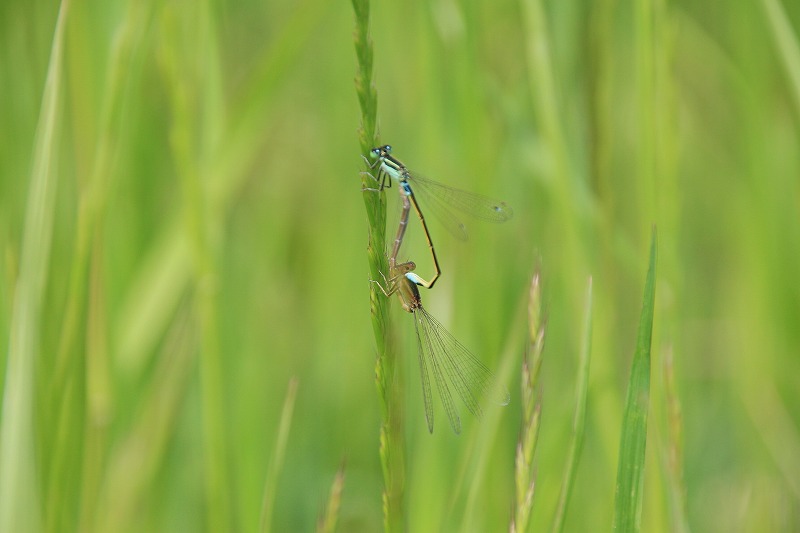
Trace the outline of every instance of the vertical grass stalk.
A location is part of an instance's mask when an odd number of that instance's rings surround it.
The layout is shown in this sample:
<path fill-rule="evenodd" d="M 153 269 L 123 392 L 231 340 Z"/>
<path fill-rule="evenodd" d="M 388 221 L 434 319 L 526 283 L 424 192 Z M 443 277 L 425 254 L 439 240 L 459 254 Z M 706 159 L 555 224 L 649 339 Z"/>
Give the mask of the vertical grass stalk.
<path fill-rule="evenodd" d="M 646 441 L 650 391 L 651 343 L 654 312 L 657 241 L 656 227 L 653 227 L 650 254 L 650 262 L 645 285 L 643 304 L 638 331 L 636 349 L 633 359 L 626 400 L 619 451 L 614 517 L 614 530 L 623 533 L 631 533 L 640 531 L 642 505 Z"/>
<path fill-rule="evenodd" d="M 39 531 L 40 525 L 37 479 L 34 452 L 34 372 L 43 333 L 40 322 L 41 312 L 48 273 L 56 191 L 56 169 L 59 119 L 63 64 L 64 34 L 69 2 L 65 0 L 61 4 L 54 31 L 47 74 L 34 141 L 28 199 L 22 237 L 19 273 L 15 290 L 11 321 L 5 385 L 2 400 L 2 419 L 0 423 L 0 531 Z"/>
<path fill-rule="evenodd" d="M 115 395 L 113 390 L 110 354 L 108 348 L 108 314 L 105 272 L 103 261 L 103 239 L 96 239 L 93 248 L 90 267 L 87 314 L 86 351 L 85 359 L 86 391 L 86 402 L 83 438 L 83 459 L 80 480 L 80 489 L 79 530 L 86 533 L 92 533 L 91 526 L 95 511 L 97 509 L 103 470 L 107 462 L 108 445 L 110 441 L 110 428 L 114 410 Z"/>
<path fill-rule="evenodd" d="M 638 151 L 637 157 L 638 175 L 635 184 L 639 186 L 637 207 L 642 210 L 637 219 L 646 220 L 649 213 L 656 213 L 656 191 L 655 187 L 657 174 L 656 133 L 658 110 L 655 85 L 657 64 L 654 35 L 655 30 L 654 11 L 654 0 L 638 0 L 635 5 L 636 40 L 635 38 L 636 66 L 637 129 L 638 139 L 637 143 Z"/>
<path fill-rule="evenodd" d="M 321 516 L 317 524 L 317 533 L 334 533 L 338 518 L 345 477 L 345 463 L 343 462 L 338 471 L 332 484 L 328 500 L 324 512 Z"/>
<path fill-rule="evenodd" d="M 561 93 L 552 59 L 553 54 L 547 15 L 542 0 L 521 0 L 523 30 L 526 35 L 525 47 L 527 67 L 537 125 L 542 130 L 542 136 L 553 159 L 551 174 L 556 204 L 559 213 L 562 237 L 562 264 L 568 267 L 586 263 L 581 258 L 583 253 L 579 245 L 577 219 L 575 200 L 575 187 L 580 185 L 574 177 L 574 166 L 571 161 L 567 133 L 564 123 L 562 102 L 559 97 Z"/>
<path fill-rule="evenodd" d="M 540 424 L 541 406 L 539 375 L 541 367 L 545 335 L 542 307 L 541 282 L 540 274 L 537 270 L 532 279 L 529 296 L 529 327 L 530 343 L 527 354 L 523 361 L 521 385 L 523 416 L 523 424 L 516 451 L 515 470 L 516 499 L 510 529 L 512 533 L 527 531 L 532 508 L 535 484 L 533 465 L 533 459 L 535 454 Z"/>
<path fill-rule="evenodd" d="M 680 402 L 678 397 L 675 379 L 672 349 L 670 345 L 664 350 L 663 365 L 664 392 L 666 397 L 667 417 L 667 429 L 666 458 L 665 456 L 668 489 L 669 509 L 672 522 L 672 531 L 679 533 L 689 533 L 690 529 L 688 520 L 686 500 L 686 490 L 683 478 L 683 426 Z"/>
<path fill-rule="evenodd" d="M 375 285 L 370 283 L 370 309 L 377 350 L 376 373 L 376 382 L 383 418 L 380 431 L 380 455 L 384 478 L 383 506 L 384 510 L 384 527 L 386 531 L 399 532 L 405 530 L 403 496 L 405 472 L 401 384 L 396 368 L 397 359 L 390 322 L 388 301 Z M 373 66 L 373 50 L 369 28 L 370 0 L 352 0 L 356 23 L 354 38 L 358 66 L 355 85 L 362 115 L 361 127 L 358 132 L 362 156 L 369 162 L 369 150 L 377 144 L 376 126 L 377 122 L 377 94 L 372 82 Z M 365 170 L 362 174 L 361 185 L 369 225 L 367 249 L 370 279 L 379 281 L 388 271 L 385 237 L 386 223 L 386 200 L 384 192 L 376 192 L 377 173 L 365 162 Z"/>
<path fill-rule="evenodd" d="M 200 377 L 202 392 L 203 440 L 206 498 L 207 528 L 212 531 L 223 533 L 232 527 L 231 490 L 228 474 L 228 432 L 225 426 L 224 387 L 217 314 L 218 275 L 212 236 L 212 230 L 220 224 L 219 219 L 209 207 L 208 185 L 209 154 L 216 154 L 215 140 L 219 139 L 219 69 L 214 65 L 217 60 L 216 37 L 208 2 L 200 2 L 191 10 L 178 12 L 176 6 L 170 5 L 163 12 L 162 34 L 165 44 L 161 58 L 167 84 L 171 91 L 172 117 L 170 141 L 175 166 L 182 185 L 186 235 L 190 244 L 193 263 L 195 308 L 200 330 Z"/>
<path fill-rule="evenodd" d="M 298 9 L 268 46 L 265 53 L 251 76 L 243 85 L 244 89 L 233 99 L 236 103 L 230 113 L 230 122 L 208 171 L 208 210 L 222 220 L 232 205 L 237 193 L 245 184 L 254 160 L 261 155 L 264 125 L 270 123 L 270 117 L 279 107 L 276 94 L 290 77 L 286 75 L 299 61 L 299 57 L 321 20 L 326 20 L 327 12 L 323 9 Z M 113 330 L 120 332 L 112 343 L 123 371 L 139 376 L 165 332 L 190 281 L 191 270 L 190 253 L 180 225 L 182 221 L 176 217 L 166 223 L 160 234 L 145 254 L 134 280 L 126 291 L 120 313 Z"/>
<path fill-rule="evenodd" d="M 78 531 L 119 532 L 135 530 L 149 515 L 142 511 L 151 507 L 154 501 L 163 495 L 158 482 L 168 460 L 167 453 L 171 442 L 180 425 L 181 409 L 184 405 L 190 378 L 196 367 L 196 331 L 191 310 L 185 304 L 178 312 L 159 352 L 153 370 L 154 379 L 142 391 L 140 396 L 141 402 L 133 419 L 129 421 L 126 431 L 111 448 L 102 475 L 101 489 L 97 498 L 99 503 L 85 520 L 92 525 Z"/>
<path fill-rule="evenodd" d="M 117 30 L 107 64 L 107 75 L 102 90 L 102 102 L 99 108 L 99 132 L 94 139 L 84 139 L 82 144 L 88 147 L 86 155 L 92 162 L 86 179 L 79 181 L 80 193 L 67 300 L 45 408 L 53 414 L 48 421 L 65 440 L 53 440 L 56 450 L 47 475 L 49 479 L 45 503 L 45 532 L 62 531 L 69 524 L 64 522 L 75 502 L 63 495 L 73 494 L 80 499 L 81 531 L 90 531 L 90 519 L 96 507 L 102 466 L 106 461 L 104 447 L 113 404 L 113 389 L 110 384 L 110 364 L 106 338 L 105 282 L 102 274 L 106 208 L 115 173 L 120 131 L 124 118 L 124 97 L 126 84 L 135 71 L 134 59 L 146 27 L 150 4 L 143 2 L 132 5 Z M 77 72 L 93 49 L 86 41 L 90 20 L 83 5 L 72 14 L 69 34 L 70 66 Z M 86 76 L 70 76 L 73 85 L 70 89 L 73 109 L 94 110 L 92 95 L 85 91 Z M 63 391 L 75 384 L 85 384 L 86 392 L 65 396 Z M 68 476 L 77 463 L 82 466 L 79 491 L 75 477 Z M 74 125 L 73 136 L 77 140 L 85 133 L 82 120 Z M 84 424 L 84 432 L 62 431 L 61 427 L 72 429 L 77 425 Z M 79 445 L 82 436 L 84 445 L 82 452 Z M 68 400 L 75 403 L 64 406 Z"/>
<path fill-rule="evenodd" d="M 560 495 L 554 518 L 552 530 L 553 533 L 560 533 L 563 529 L 568 504 L 576 473 L 584 436 L 590 356 L 591 353 L 593 292 L 592 280 L 590 276 L 587 285 L 581 347 L 576 388 L 576 402 L 573 423 L 573 431 Z"/>
<path fill-rule="evenodd" d="M 275 447 L 271 456 L 266 476 L 263 496 L 259 532 L 264 533 L 269 533 L 271 529 L 272 512 L 276 495 L 277 479 L 283 464 L 288 437 L 292 419 L 298 384 L 297 378 L 292 378 L 289 383 L 284 402 L 279 423 Z"/>
<path fill-rule="evenodd" d="M 798 39 L 793 30 L 791 21 L 781 3 L 777 0 L 762 0 L 761 4 L 777 51 L 781 58 L 786 74 L 789 79 L 796 112 L 800 118 L 800 46 Z"/>

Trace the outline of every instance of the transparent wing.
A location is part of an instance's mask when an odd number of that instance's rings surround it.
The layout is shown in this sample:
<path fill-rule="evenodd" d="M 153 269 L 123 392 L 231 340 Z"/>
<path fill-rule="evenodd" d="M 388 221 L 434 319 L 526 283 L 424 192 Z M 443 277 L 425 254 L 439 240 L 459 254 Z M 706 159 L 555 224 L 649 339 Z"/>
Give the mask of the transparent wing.
<path fill-rule="evenodd" d="M 420 174 L 408 171 L 407 178 L 415 195 L 423 198 L 423 204 L 429 206 L 434 215 L 452 234 L 461 240 L 467 240 L 466 227 L 453 212 L 452 209 L 462 212 L 473 218 L 498 223 L 507 221 L 513 217 L 513 210 L 506 203 L 479 194 L 450 187 L 425 177 Z"/>
<path fill-rule="evenodd" d="M 430 382 L 427 365 L 427 361 L 429 358 L 425 356 L 429 347 L 423 347 L 423 336 L 420 335 L 420 330 L 415 313 L 415 329 L 417 337 L 418 353 L 419 362 L 426 419 L 429 431 L 431 434 L 433 431 L 434 415 L 432 401 L 430 386 Z M 425 337 L 425 342 L 427 342 L 427 337 Z"/>
<path fill-rule="evenodd" d="M 471 413 L 478 417 L 482 415 L 481 403 L 488 401 L 502 405 L 509 404 L 510 396 L 507 390 L 498 383 L 493 373 L 477 358 L 457 340 L 434 318 L 422 306 L 414 310 L 417 325 L 419 356 L 432 368 L 440 397 L 454 431 L 459 434 L 461 426 L 460 419 L 452 397 L 452 388 Z M 429 422 L 429 428 L 432 432 L 432 413 Z M 427 378 L 423 376 L 423 384 Z"/>

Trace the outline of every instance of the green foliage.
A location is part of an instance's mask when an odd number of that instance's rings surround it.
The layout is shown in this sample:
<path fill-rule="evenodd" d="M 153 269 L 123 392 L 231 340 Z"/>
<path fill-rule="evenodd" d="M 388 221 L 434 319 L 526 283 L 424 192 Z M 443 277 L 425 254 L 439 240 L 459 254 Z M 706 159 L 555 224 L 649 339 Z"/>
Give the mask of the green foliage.
<path fill-rule="evenodd" d="M 44 332 L 39 316 L 46 304 L 46 288 L 51 252 L 50 247 L 54 223 L 58 168 L 55 162 L 61 138 L 60 130 L 61 104 L 64 79 L 64 52 L 65 26 L 68 10 L 65 4 L 58 14 L 46 73 L 41 105 L 36 123 L 26 208 L 20 245 L 19 273 L 13 297 L 13 305 L 7 326 L 9 343 L 7 353 L 2 415 L 0 428 L 0 529 L 7 531 L 33 531 L 42 526 L 38 507 L 39 490 L 35 482 L 34 432 L 35 402 L 35 358 L 42 348 Z M 64 439 L 59 439 L 53 451 L 58 451 L 58 445 L 64 445 Z"/>
<path fill-rule="evenodd" d="M 271 531 L 273 510 L 277 493 L 277 483 L 278 475 L 283 465 L 297 392 L 298 381 L 292 378 L 289 383 L 276 436 L 276 440 L 270 460 L 265 482 L 261 517 L 259 529 L 261 533 L 267 533 Z"/>
<path fill-rule="evenodd" d="M 575 481 L 579 461 L 585 434 L 585 424 L 591 351 L 593 315 L 593 295 L 592 278 L 588 279 L 584 315 L 581 332 L 582 339 L 578 364 L 578 370 L 576 386 L 576 398 L 572 429 L 572 438 L 569 445 L 569 450 L 560 494 L 553 522 L 552 533 L 560 533 L 563 529 L 568 506 Z"/>
<path fill-rule="evenodd" d="M 651 345 L 655 302 L 657 235 L 654 227 L 651 244 L 650 261 L 645 284 L 644 299 L 638 329 L 636 348 L 633 358 L 625 405 L 620 443 L 615 499 L 614 530 L 625 532 L 638 532 L 641 527 L 647 434 L 647 425 L 650 403 Z"/>
<path fill-rule="evenodd" d="M 49 2 L 6 0 L 0 7 L 0 517 L 2 531 L 312 531 L 325 507 L 324 528 L 345 531 L 379 531 L 384 525 L 382 492 L 388 487 L 388 528 L 407 531 L 506 530 L 517 504 L 515 452 L 531 403 L 517 393 L 526 345 L 524 304 L 531 275 L 541 257 L 541 317 L 546 317 L 547 347 L 536 377 L 542 407 L 525 482 L 536 481 L 527 531 L 555 529 L 586 531 L 612 528 L 626 389 L 638 322 L 651 226 L 659 227 L 657 294 L 653 317 L 646 455 L 638 456 L 642 531 L 795 531 L 800 529 L 800 396 L 797 389 L 800 246 L 800 99 L 798 95 L 800 7 L 796 2 L 542 2 L 371 2 L 230 2 Z M 385 273 L 385 231 L 393 232 L 399 212 L 396 188 L 377 195 L 361 156 L 381 138 L 407 163 L 438 181 L 508 201 L 515 219 L 498 226 L 469 220 L 469 242 L 455 242 L 434 217 L 429 224 L 444 273 L 424 298 L 426 309 L 503 379 L 513 396 L 510 405 L 487 410 L 481 421 L 466 416 L 461 436 L 426 429 L 411 320 L 369 283 Z M 276 456 L 287 384 L 295 376 L 300 383 L 282 456 Z M 426 245 L 412 220 L 402 252 L 425 270 Z M 592 276 L 591 372 L 585 374 L 585 282 Z M 330 489 L 343 457 L 347 460 L 347 487 Z M 272 519 L 261 517 L 268 500 Z"/>
<path fill-rule="evenodd" d="M 323 514 L 317 522 L 317 533 L 332 533 L 336 530 L 336 526 L 339 510 L 341 503 L 342 492 L 344 488 L 345 474 L 345 467 L 344 463 L 337 472 L 332 485 L 327 503 Z"/>

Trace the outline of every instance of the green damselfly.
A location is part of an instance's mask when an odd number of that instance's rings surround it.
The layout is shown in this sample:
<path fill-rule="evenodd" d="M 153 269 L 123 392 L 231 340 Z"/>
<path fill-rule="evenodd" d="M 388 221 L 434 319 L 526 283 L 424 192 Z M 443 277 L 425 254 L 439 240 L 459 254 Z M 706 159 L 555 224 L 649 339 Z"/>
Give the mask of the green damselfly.
<path fill-rule="evenodd" d="M 391 185 L 393 180 L 397 182 L 403 201 L 404 212 L 413 207 L 421 223 L 434 265 L 435 273 L 431 280 L 427 281 L 417 276 L 420 285 L 431 289 L 441 273 L 429 230 L 417 200 L 418 194 L 426 198 L 433 213 L 454 236 L 465 241 L 468 237 L 465 224 L 452 212 L 451 207 L 475 218 L 492 222 L 503 222 L 513 217 L 513 211 L 507 204 L 482 195 L 450 187 L 429 179 L 409 170 L 401 161 L 392 155 L 391 145 L 384 145 L 371 149 L 370 156 L 374 161 L 371 166 L 379 165 L 378 180 L 380 190 Z M 408 218 L 401 218 L 401 227 L 398 231 L 398 237 L 395 241 L 390 262 L 396 256 L 404 231 L 403 221 Z"/>

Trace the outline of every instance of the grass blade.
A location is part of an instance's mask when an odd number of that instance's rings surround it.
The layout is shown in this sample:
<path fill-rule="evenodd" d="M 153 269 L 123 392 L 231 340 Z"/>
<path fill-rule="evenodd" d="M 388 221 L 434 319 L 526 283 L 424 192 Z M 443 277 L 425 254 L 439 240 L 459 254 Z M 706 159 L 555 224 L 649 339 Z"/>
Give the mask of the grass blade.
<path fill-rule="evenodd" d="M 486 497 L 487 485 L 484 480 L 491 466 L 492 449 L 502 430 L 503 409 L 499 405 L 495 408 L 487 409 L 480 422 L 471 433 L 463 452 L 463 457 L 455 482 L 450 485 L 451 496 L 447 512 L 452 516 L 458 500 L 465 499 L 458 531 L 473 531 L 481 528 L 481 510 Z M 518 340 L 523 334 L 524 328 L 528 327 L 530 339 L 531 323 L 539 324 L 538 319 L 529 313 L 535 308 L 538 314 L 541 310 L 539 301 L 531 305 L 531 293 L 521 296 L 514 308 L 520 310 L 511 313 L 514 318 L 509 325 L 505 341 L 495 362 L 496 378 L 498 383 L 507 383 L 511 375 L 518 356 Z M 523 309 L 527 303 L 529 311 L 526 322 Z M 510 404 L 517 402 L 517 396 L 513 394 Z M 530 366 L 536 366 L 535 362 L 529 361 Z M 494 529 L 495 526 L 485 525 Z M 464 499 L 461 494 L 466 494 Z"/>
<path fill-rule="evenodd" d="M 171 120 L 169 135 L 171 151 L 181 186 L 186 235 L 191 245 L 193 284 L 197 317 L 200 327 L 200 368 L 206 510 L 209 529 L 222 533 L 231 529 L 233 522 L 232 514 L 231 481 L 229 477 L 229 443 L 227 437 L 223 363 L 219 337 L 218 300 L 219 277 L 213 231 L 223 223 L 209 207 L 207 154 L 215 153 L 221 133 L 222 104 L 219 93 L 218 41 L 215 22 L 209 3 L 202 2 L 192 6 L 194 10 L 179 10 L 169 6 L 163 10 L 161 36 L 164 42 L 161 64 L 165 80 L 170 90 Z"/>
<path fill-rule="evenodd" d="M 743 397 L 743 405 L 753 425 L 754 433 L 762 441 L 774 467 L 780 474 L 784 481 L 786 493 L 791 493 L 795 500 L 800 500 L 800 431 L 792 417 L 792 410 L 781 397 L 773 384 L 764 384 L 759 390 L 758 399 Z"/>
<path fill-rule="evenodd" d="M 136 531 L 137 520 L 145 519 L 140 510 L 148 507 L 153 498 L 158 498 L 159 490 L 155 480 L 164 467 L 170 442 L 178 430 L 182 404 L 185 400 L 192 371 L 196 368 L 196 335 L 189 310 L 183 307 L 174 321 L 159 355 L 156 359 L 155 378 L 141 394 L 141 402 L 136 415 L 124 437 L 109 452 L 108 462 L 103 472 L 102 486 L 98 496 L 99 504 L 93 509 L 87 509 L 81 524 L 91 524 L 80 531 Z"/>
<path fill-rule="evenodd" d="M 641 520 L 642 499 L 650 387 L 650 357 L 655 295 L 655 285 L 657 238 L 656 229 L 653 227 L 650 254 L 650 261 L 645 285 L 643 306 L 638 330 L 636 350 L 634 355 L 626 400 L 619 454 L 614 516 L 614 529 L 623 533 L 639 531 Z"/>
<path fill-rule="evenodd" d="M 582 341 L 578 371 L 578 378 L 576 388 L 576 402 L 573 425 L 573 433 L 562 486 L 558 504 L 555 515 L 552 529 L 553 533 L 560 533 L 563 529 L 566 511 L 575 477 L 583 442 L 585 423 L 585 418 L 591 348 L 593 312 L 593 291 L 592 278 L 590 277 L 587 284 L 586 298 Z"/>
<path fill-rule="evenodd" d="M 75 234 L 66 302 L 63 312 L 53 374 L 49 381 L 44 412 L 50 411 L 59 415 L 44 423 L 58 428 L 59 440 L 55 441 L 56 452 L 48 469 L 48 485 L 45 498 L 45 532 L 61 531 L 69 527 L 72 509 L 77 503 L 65 495 L 73 494 L 79 499 L 81 531 L 90 531 L 88 519 L 96 507 L 102 469 L 106 462 L 106 444 L 110 422 L 113 416 L 114 389 L 111 383 L 111 361 L 106 339 L 108 311 L 104 306 L 107 298 L 103 256 L 105 245 L 107 206 L 118 175 L 117 161 L 127 113 L 126 89 L 141 63 L 136 61 L 142 51 L 143 37 L 149 25 L 150 2 L 130 3 L 126 15 L 115 29 L 116 37 L 108 57 L 106 75 L 101 91 L 100 104 L 95 112 L 95 96 L 84 88 L 91 73 L 74 74 L 94 51 L 87 41 L 92 23 L 84 4 L 71 11 L 68 47 L 71 86 L 66 90 L 71 98 L 71 114 L 86 109 L 85 120 L 97 112 L 99 131 L 94 137 L 74 123 L 75 138 L 87 134 L 79 143 L 86 146 L 87 173 L 78 172 L 79 188 Z M 81 466 L 81 477 L 72 474 L 77 464 Z M 82 423 L 84 434 L 73 430 Z M 64 395 L 62 391 L 74 389 L 76 393 Z"/>
<path fill-rule="evenodd" d="M 680 404 L 675 381 L 672 348 L 668 347 L 664 350 L 663 365 L 664 390 L 666 398 L 668 439 L 665 447 L 666 451 L 664 459 L 667 478 L 668 503 L 672 524 L 672 529 L 677 533 L 689 533 L 690 530 L 687 513 L 686 490 L 683 475 L 683 424 Z"/>
<path fill-rule="evenodd" d="M 276 109 L 276 94 L 291 67 L 303 51 L 303 46 L 326 15 L 325 9 L 302 9 L 296 11 L 272 43 L 252 78 L 247 81 L 240 97 L 235 98 L 239 104 L 231 113 L 231 123 L 220 140 L 221 145 L 209 163 L 210 168 L 207 172 L 208 211 L 222 221 L 233 203 L 237 193 L 246 183 L 247 171 L 260 153 L 262 137 L 259 133 Z M 169 221 L 144 257 L 137 275 L 127 292 L 114 328 L 113 349 L 126 373 L 138 376 L 147 364 L 159 340 L 169 325 L 190 282 L 191 270 L 191 248 L 185 238 L 180 217 Z"/>
<path fill-rule="evenodd" d="M 345 472 L 345 463 L 339 469 L 334 479 L 327 504 L 325 510 L 318 523 L 317 528 L 317 533 L 334 533 L 338 517 L 342 494 L 344 486 Z"/>
<path fill-rule="evenodd" d="M 779 0 L 762 0 L 761 4 L 763 8 L 777 49 L 783 62 L 787 75 L 791 83 L 791 92 L 794 97 L 795 110 L 800 116 L 800 45 L 792 29 L 791 22 Z"/>
<path fill-rule="evenodd" d="M 558 70 L 554 64 L 554 50 L 555 46 L 546 9 L 542 0 L 521 0 L 521 19 L 526 36 L 524 45 L 529 79 L 535 81 L 530 87 L 537 124 L 542 133 L 542 139 L 552 157 L 551 179 L 554 186 L 553 194 L 554 206 L 559 212 L 563 246 L 559 249 L 563 255 L 565 264 L 582 264 L 580 257 L 582 252 L 577 245 L 578 241 L 575 210 L 575 171 L 569 149 L 561 96 L 563 92 L 557 76 Z"/>
<path fill-rule="evenodd" d="M 48 270 L 53 223 L 56 186 L 57 131 L 62 87 L 64 33 L 69 2 L 64 0 L 60 7 L 54 31 L 50 57 L 35 138 L 27 208 L 22 239 L 19 273 L 11 318 L 11 328 L 0 430 L 0 531 L 35 531 L 39 529 L 37 477 L 35 468 L 33 423 L 34 417 L 34 366 L 38 356 L 42 334 L 40 319 Z"/>
<path fill-rule="evenodd" d="M 271 456 L 265 480 L 262 502 L 262 509 L 259 530 L 263 533 L 268 533 L 271 529 L 271 521 L 276 492 L 277 478 L 282 467 L 297 393 L 298 382 L 297 378 L 292 378 L 289 383 L 280 418 L 275 447 Z"/>

